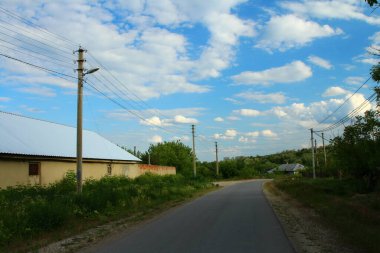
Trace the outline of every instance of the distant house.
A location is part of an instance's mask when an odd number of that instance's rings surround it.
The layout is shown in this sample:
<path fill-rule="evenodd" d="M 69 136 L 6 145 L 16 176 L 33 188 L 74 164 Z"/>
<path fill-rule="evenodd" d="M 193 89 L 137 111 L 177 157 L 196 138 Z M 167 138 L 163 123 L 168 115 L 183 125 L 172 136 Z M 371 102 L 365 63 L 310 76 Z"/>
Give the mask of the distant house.
<path fill-rule="evenodd" d="M 297 174 L 300 170 L 304 169 L 304 166 L 300 164 L 296 163 L 297 164 L 283 164 L 279 166 L 276 170 L 285 174 Z"/>
<path fill-rule="evenodd" d="M 76 170 L 76 128 L 8 113 L 0 112 L 0 188 L 23 184 L 40 184 L 45 185 L 60 180 L 67 172 Z M 147 167 L 140 164 L 140 159 L 132 155 L 118 146 L 94 132 L 85 130 L 83 132 L 83 179 L 93 178 L 98 179 L 106 175 L 123 175 L 133 178 L 147 172 L 162 174 L 176 174 L 175 167 L 165 167 L 155 166 Z"/>

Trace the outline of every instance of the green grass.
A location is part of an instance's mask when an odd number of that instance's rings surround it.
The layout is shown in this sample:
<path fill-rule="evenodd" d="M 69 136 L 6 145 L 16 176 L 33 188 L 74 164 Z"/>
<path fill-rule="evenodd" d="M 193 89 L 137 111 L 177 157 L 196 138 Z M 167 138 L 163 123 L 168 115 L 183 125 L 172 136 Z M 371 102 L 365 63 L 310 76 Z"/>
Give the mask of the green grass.
<path fill-rule="evenodd" d="M 82 194 L 78 195 L 76 191 L 75 175 L 70 173 L 61 181 L 46 187 L 38 186 L 19 186 L 0 190 L 0 252 L 23 252 L 47 243 L 79 232 L 87 228 L 114 220 L 127 217 L 161 208 L 166 204 L 180 201 L 190 198 L 196 194 L 212 187 L 212 183 L 202 180 L 187 179 L 180 175 L 159 176 L 148 174 L 139 177 L 133 180 L 125 177 L 105 177 L 100 180 L 89 180 L 85 182 Z"/>
<path fill-rule="evenodd" d="M 353 180 L 317 179 L 316 180 L 300 178 L 288 178 L 286 179 L 279 179 L 275 180 L 275 185 L 281 190 L 286 192 L 306 206 L 315 210 L 321 217 L 325 223 L 338 231 L 341 238 L 348 244 L 364 252 L 372 253 L 379 252 L 380 232 L 380 192 L 362 193 L 363 188 L 360 182 Z"/>

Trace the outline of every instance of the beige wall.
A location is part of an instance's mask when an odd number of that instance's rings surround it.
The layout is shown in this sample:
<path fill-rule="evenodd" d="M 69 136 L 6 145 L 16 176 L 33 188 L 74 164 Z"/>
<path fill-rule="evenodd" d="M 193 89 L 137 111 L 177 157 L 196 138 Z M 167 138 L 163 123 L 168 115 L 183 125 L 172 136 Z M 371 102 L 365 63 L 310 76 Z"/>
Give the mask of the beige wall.
<path fill-rule="evenodd" d="M 29 185 L 40 184 L 45 185 L 56 182 L 63 178 L 68 171 L 76 171 L 76 165 L 75 161 L 45 161 L 31 160 L 31 162 L 40 162 L 40 174 L 37 176 L 29 176 L 29 161 L 17 160 L 0 160 L 0 188 L 5 188 L 9 186 L 22 185 L 31 184 Z M 108 175 L 108 164 L 111 164 L 112 171 L 111 176 L 127 176 L 131 178 L 134 178 L 148 172 L 161 175 L 170 174 L 176 174 L 175 167 L 156 166 L 152 165 L 113 163 L 105 162 L 84 162 L 82 170 L 83 170 L 82 178 L 85 180 L 90 178 L 95 179 L 99 179 L 104 176 Z"/>
<path fill-rule="evenodd" d="M 42 161 L 32 160 L 31 162 L 40 162 L 40 174 L 37 176 L 29 176 L 29 161 L 11 160 L 0 160 L 0 188 L 5 188 L 9 186 L 22 185 L 31 184 L 29 185 L 40 184 L 45 185 L 56 182 L 63 178 L 68 171 L 76 171 L 76 163 L 73 161 Z M 94 179 L 99 179 L 104 176 L 108 175 L 107 165 L 111 163 L 103 162 L 83 162 L 82 174 L 83 180 L 91 178 Z M 112 163 L 111 166 L 112 170 L 111 175 L 127 176 L 133 178 L 140 175 L 137 164 L 132 164 Z"/>

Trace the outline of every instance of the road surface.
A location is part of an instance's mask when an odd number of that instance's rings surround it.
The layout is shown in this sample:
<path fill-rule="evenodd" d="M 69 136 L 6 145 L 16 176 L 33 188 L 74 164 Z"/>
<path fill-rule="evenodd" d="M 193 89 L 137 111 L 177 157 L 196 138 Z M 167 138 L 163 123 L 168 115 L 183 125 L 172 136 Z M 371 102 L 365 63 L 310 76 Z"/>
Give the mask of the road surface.
<path fill-rule="evenodd" d="M 269 253 L 295 253 L 294 249 L 285 234 L 273 211 L 262 192 L 262 180 L 239 183 L 208 194 L 184 205 L 173 209 L 159 217 L 134 229 L 105 240 L 84 250 L 83 252 L 110 253 L 201 253 L 222 253 L 227 252 L 231 253 L 246 252 Z"/>

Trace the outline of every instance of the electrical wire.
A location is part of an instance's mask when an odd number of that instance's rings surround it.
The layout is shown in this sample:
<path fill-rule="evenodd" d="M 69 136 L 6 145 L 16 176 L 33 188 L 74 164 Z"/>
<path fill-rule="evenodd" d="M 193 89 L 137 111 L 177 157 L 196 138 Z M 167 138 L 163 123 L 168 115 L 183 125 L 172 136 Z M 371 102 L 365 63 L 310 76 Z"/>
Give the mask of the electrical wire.
<path fill-rule="evenodd" d="M 341 108 L 342 108 L 343 105 L 347 102 L 362 88 L 371 78 L 370 76 L 353 94 L 351 94 L 351 96 L 346 99 L 342 104 L 331 113 L 328 115 L 320 122 L 318 124 L 315 128 L 316 128 L 321 124 L 323 123 L 328 119 Z"/>
<path fill-rule="evenodd" d="M 373 102 L 376 98 L 376 94 L 375 92 L 370 96 L 357 107 L 348 114 L 333 124 L 321 130 L 316 130 L 313 132 L 321 132 L 330 131 L 340 126 L 345 123 L 352 118 L 359 114 L 364 107 Z"/>

